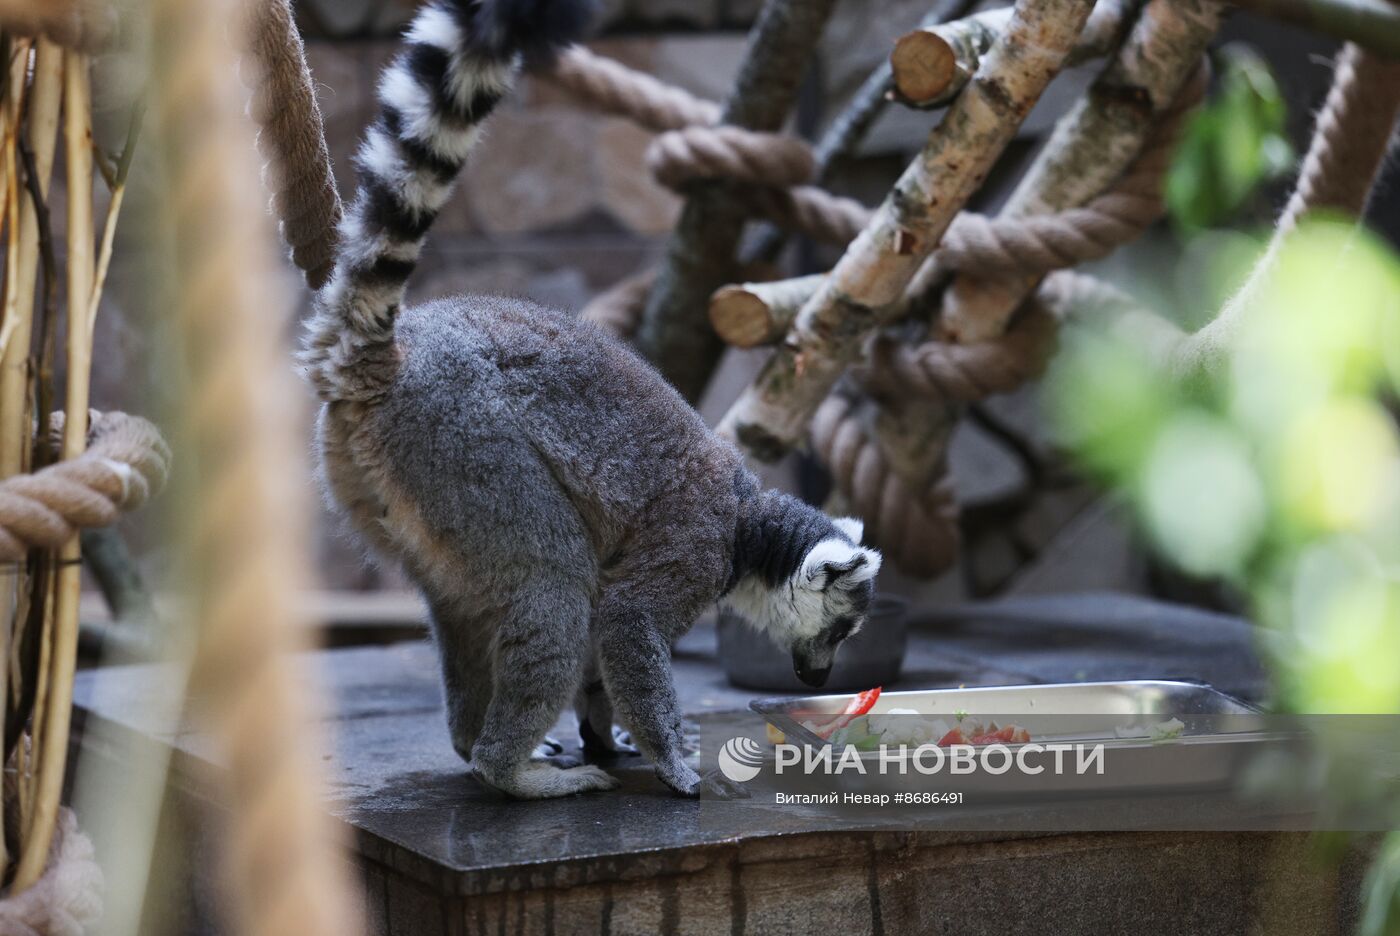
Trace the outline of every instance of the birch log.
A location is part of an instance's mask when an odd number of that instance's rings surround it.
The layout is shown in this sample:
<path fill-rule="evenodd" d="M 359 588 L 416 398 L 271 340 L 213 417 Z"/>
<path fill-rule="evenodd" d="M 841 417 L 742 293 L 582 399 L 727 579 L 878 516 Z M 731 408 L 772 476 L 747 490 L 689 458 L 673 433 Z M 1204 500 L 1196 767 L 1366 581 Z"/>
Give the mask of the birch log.
<path fill-rule="evenodd" d="M 811 416 L 869 335 L 886 320 L 924 260 L 933 252 L 954 217 L 984 178 L 1053 76 L 1057 74 L 1091 10 L 1092 0 L 1021 0 L 1004 33 L 991 48 L 983 66 L 954 103 L 917 158 L 902 175 L 868 227 L 853 242 L 816 294 L 802 307 L 792 332 L 725 417 L 719 430 L 762 460 L 776 459 L 802 439 Z"/>
<path fill-rule="evenodd" d="M 1115 58 L 1071 112 L 1059 121 L 1051 138 L 1002 210 L 1005 217 L 1048 214 L 1081 205 L 1108 189 L 1137 156 L 1154 125 L 1170 110 L 1180 90 L 1196 71 L 1207 46 L 1219 26 L 1221 7 L 1211 0 L 1150 0 Z M 1039 277 L 1000 277 L 995 281 L 956 277 L 945 299 L 942 320 L 944 332 L 955 340 L 970 342 L 985 340 L 1002 332 L 1014 311 L 1035 288 Z"/>
<path fill-rule="evenodd" d="M 724 346 L 711 327 L 706 313 L 710 294 L 733 278 L 736 247 L 748 215 L 740 187 L 721 181 L 695 182 L 668 246 L 660 277 L 650 295 L 635 339 L 639 350 L 693 403 L 701 396 Z M 759 131 L 777 131 L 790 111 L 813 50 L 834 4 L 834 0 L 767 0 L 752 35 L 735 87 L 724 107 L 722 123 Z"/>
<path fill-rule="evenodd" d="M 1110 64 L 1069 114 L 1062 118 L 1046 147 L 1016 189 L 1002 214 L 1003 218 L 1042 215 L 1077 207 L 1107 190 L 1127 169 L 1158 122 L 1168 113 L 1184 85 L 1195 73 L 1203 81 L 1198 64 L 1219 23 L 1220 8 L 1210 0 L 1151 0 Z M 946 463 L 946 450 L 959 411 L 945 401 L 933 399 L 887 400 L 874 422 L 876 437 L 909 485 L 935 484 Z M 965 343 L 987 341 L 1003 333 L 1013 313 L 1034 290 L 1040 278 L 1011 275 L 987 281 L 958 275 L 945 293 L 940 327 L 948 338 Z"/>
<path fill-rule="evenodd" d="M 838 162 L 853 152 L 889 103 L 892 86 L 892 75 L 890 61 L 882 61 L 865 79 L 842 111 L 831 121 L 813 147 L 815 161 L 814 184 L 823 185 Z M 754 237 L 744 256 L 744 262 L 775 262 L 787 240 L 787 232 L 781 227 L 771 225 Z M 978 0 L 943 0 L 919 22 L 922 29 L 965 17 Z"/>
<path fill-rule="evenodd" d="M 895 98 L 908 106 L 931 108 L 946 105 L 963 89 L 996 39 L 1007 28 L 1013 8 L 1008 6 L 988 10 L 948 23 L 921 27 L 903 35 L 895 44 L 889 61 Z M 1099 0 L 1068 56 L 1066 64 L 1073 65 L 1108 55 L 1117 45 L 1131 20 L 1132 3 L 1128 0 Z"/>
<path fill-rule="evenodd" d="M 717 334 L 730 345 L 742 348 L 750 348 L 775 342 L 788 332 L 800 308 L 819 287 L 826 274 L 813 275 L 769 282 L 736 284 L 724 287 L 717 291 L 711 301 L 709 312 L 711 322 Z"/>

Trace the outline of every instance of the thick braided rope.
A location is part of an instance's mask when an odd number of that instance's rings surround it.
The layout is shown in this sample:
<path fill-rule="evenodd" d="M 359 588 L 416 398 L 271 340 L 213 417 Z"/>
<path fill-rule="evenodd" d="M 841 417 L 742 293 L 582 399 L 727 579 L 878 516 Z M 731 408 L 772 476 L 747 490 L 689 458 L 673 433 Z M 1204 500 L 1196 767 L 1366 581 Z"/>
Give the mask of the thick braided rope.
<path fill-rule="evenodd" d="M 107 526 L 115 522 L 121 513 L 141 507 L 162 488 L 168 476 L 171 453 L 158 431 L 148 421 L 118 412 L 92 416 L 88 449 L 79 457 L 51 465 L 35 473 L 15 476 L 0 482 L 0 561 L 21 562 L 32 548 L 55 549 L 69 541 L 80 529 Z M 54 425 L 61 432 L 62 414 L 55 414 Z"/>
<path fill-rule="evenodd" d="M 596 55 L 582 46 L 574 46 L 557 58 L 550 69 L 539 76 L 557 83 L 579 100 L 602 112 L 625 116 L 641 126 L 656 132 L 717 124 L 722 110 L 718 105 L 608 58 Z"/>
<path fill-rule="evenodd" d="M 1141 154 L 1111 190 L 1080 207 L 1053 214 L 1004 219 L 964 212 L 957 216 L 938 247 L 939 268 L 988 278 L 1005 274 L 1040 275 L 1102 258 L 1138 236 L 1162 215 L 1163 178 L 1187 114 L 1204 96 L 1207 72 L 1200 68 L 1150 136 Z M 812 158 L 809 145 L 795 138 L 722 127 L 692 127 L 660 135 L 647 152 L 647 165 L 659 183 L 676 189 L 693 180 L 720 177 L 758 185 L 751 203 L 756 214 L 820 241 L 845 245 L 869 224 L 873 211 L 858 202 L 803 184 L 811 179 Z"/>
<path fill-rule="evenodd" d="M 260 128 L 256 141 L 265 160 L 264 180 L 273 193 L 273 206 L 284 240 L 312 290 L 324 286 L 334 266 L 342 208 L 325 139 L 323 120 L 289 0 L 251 0 L 243 5 L 247 20 L 243 32 L 247 54 L 243 67 L 254 73 L 244 76 L 252 90 L 249 110 Z"/>
<path fill-rule="evenodd" d="M 923 577 L 935 575 L 956 561 L 961 544 L 957 504 L 947 478 L 916 491 L 898 474 L 861 417 L 857 403 L 839 391 L 828 397 L 815 413 L 810 434 L 814 452 L 829 469 L 835 485 L 849 507 L 866 521 L 866 537 L 879 545 L 904 573 Z"/>
<path fill-rule="evenodd" d="M 258 186 L 250 126 L 244 118 L 240 89 L 229 84 L 236 64 L 226 32 L 239 22 L 241 0 L 151 0 L 157 30 L 151 100 L 152 136 L 169 171 L 162 219 L 177 253 L 172 259 L 172 322 L 188 384 L 180 434 L 192 454 L 188 479 L 199 508 L 181 514 L 182 551 L 191 573 L 191 617 L 199 632 L 189 678 L 189 713 L 208 734 L 224 768 L 219 789 L 230 818 L 215 855 L 228 903 L 230 930 L 260 936 L 351 936 L 365 931 L 337 832 L 323 805 L 317 727 L 308 715 L 310 686 L 295 659 L 313 634 L 296 601 L 306 579 L 305 496 L 298 427 L 288 404 L 300 393 L 284 357 L 283 328 L 292 300 L 282 285 L 265 211 L 246 194 Z"/>
<path fill-rule="evenodd" d="M 1330 209 L 1351 217 L 1361 217 L 1400 113 L 1400 61 L 1388 59 L 1349 43 L 1344 47 L 1336 64 L 1333 83 L 1315 125 L 1313 141 L 1303 161 L 1294 190 L 1278 223 L 1279 235 L 1287 235 L 1308 212 Z"/>
<path fill-rule="evenodd" d="M 70 809 L 60 808 L 50 848 L 48 863 L 41 877 L 33 884 L 21 892 L 0 901 L 0 936 L 76 936 L 95 931 L 103 909 L 104 875 L 96 860 L 94 847 L 90 839 L 79 830 L 74 814 Z"/>
<path fill-rule="evenodd" d="M 815 171 L 815 161 L 810 146 L 804 141 L 788 136 L 753 131 L 730 125 L 709 127 L 695 126 L 663 133 L 654 140 L 647 152 L 647 166 L 659 183 L 671 188 L 678 188 L 691 180 L 703 178 L 724 178 L 734 181 L 779 187 L 802 184 L 810 181 Z"/>
<path fill-rule="evenodd" d="M 1201 329 L 1178 342 L 1171 353 L 1170 369 L 1179 380 L 1193 380 L 1220 366 L 1258 303 L 1259 296 L 1274 274 L 1281 247 L 1303 216 L 1325 208 L 1359 220 L 1389 151 L 1400 106 L 1400 62 L 1381 58 L 1348 44 L 1338 58 L 1328 96 L 1320 113 L 1292 195 L 1280 218 L 1268 249 L 1242 287 L 1225 303 L 1217 316 Z"/>
<path fill-rule="evenodd" d="M 907 394 L 959 403 L 973 402 L 997 394 L 1009 393 L 1041 375 L 1056 347 L 1057 321 L 1040 303 L 1030 303 L 1006 332 L 992 340 L 968 344 L 928 341 L 911 346 L 881 335 L 872 345 L 868 361 L 857 373 L 874 395 L 897 396 Z"/>

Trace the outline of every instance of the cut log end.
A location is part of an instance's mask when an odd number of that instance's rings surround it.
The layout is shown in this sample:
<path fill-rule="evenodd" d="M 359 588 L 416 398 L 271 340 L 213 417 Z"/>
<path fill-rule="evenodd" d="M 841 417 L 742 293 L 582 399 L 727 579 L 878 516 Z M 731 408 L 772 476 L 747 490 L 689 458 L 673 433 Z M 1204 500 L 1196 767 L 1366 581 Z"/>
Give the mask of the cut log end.
<path fill-rule="evenodd" d="M 749 348 L 771 343 L 782 336 L 784 326 L 775 320 L 768 303 L 744 286 L 730 285 L 720 289 L 713 295 L 709 307 L 709 318 L 717 334 L 729 345 L 742 348 Z"/>
<path fill-rule="evenodd" d="M 941 98 L 953 82 L 957 71 L 957 58 L 953 49 L 945 39 L 929 29 L 919 29 L 906 34 L 897 40 L 890 58 L 894 86 L 897 97 L 907 103 L 918 105 L 935 101 Z"/>

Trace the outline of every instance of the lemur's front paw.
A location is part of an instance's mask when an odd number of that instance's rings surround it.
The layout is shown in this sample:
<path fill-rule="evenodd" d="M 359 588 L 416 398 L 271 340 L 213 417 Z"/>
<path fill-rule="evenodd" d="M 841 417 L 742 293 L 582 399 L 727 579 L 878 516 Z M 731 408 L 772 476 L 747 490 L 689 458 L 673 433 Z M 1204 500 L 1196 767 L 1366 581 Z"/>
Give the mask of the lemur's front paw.
<path fill-rule="evenodd" d="M 701 792 L 701 777 L 697 772 L 682 762 L 678 762 L 672 765 L 658 765 L 656 771 L 658 778 L 679 795 L 694 798 L 699 796 Z"/>
<path fill-rule="evenodd" d="M 746 799 L 752 795 L 741 785 L 730 780 L 716 769 L 709 772 L 703 777 L 687 765 L 682 763 L 664 770 L 658 769 L 659 778 L 680 795 L 692 798 L 697 798 L 706 795 L 725 800 Z"/>
<path fill-rule="evenodd" d="M 724 800 L 749 799 L 752 795 L 743 785 L 727 778 L 717 769 L 713 769 L 702 777 L 700 781 L 700 794 Z"/>

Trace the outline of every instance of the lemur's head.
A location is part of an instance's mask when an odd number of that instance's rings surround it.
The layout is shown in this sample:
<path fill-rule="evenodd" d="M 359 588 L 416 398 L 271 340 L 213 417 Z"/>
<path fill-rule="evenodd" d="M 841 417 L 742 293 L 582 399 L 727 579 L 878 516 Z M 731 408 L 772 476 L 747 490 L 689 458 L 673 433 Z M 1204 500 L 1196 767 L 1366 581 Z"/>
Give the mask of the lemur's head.
<path fill-rule="evenodd" d="M 882 561 L 878 551 L 860 545 L 863 529 L 861 521 L 851 518 L 829 519 L 822 517 L 825 527 L 804 551 L 789 558 L 780 577 L 770 563 L 762 574 L 749 574 L 740 579 L 724 600 L 773 640 L 791 652 L 796 676 L 806 684 L 820 688 L 827 680 L 839 645 L 862 628 L 872 600 L 875 578 Z"/>

